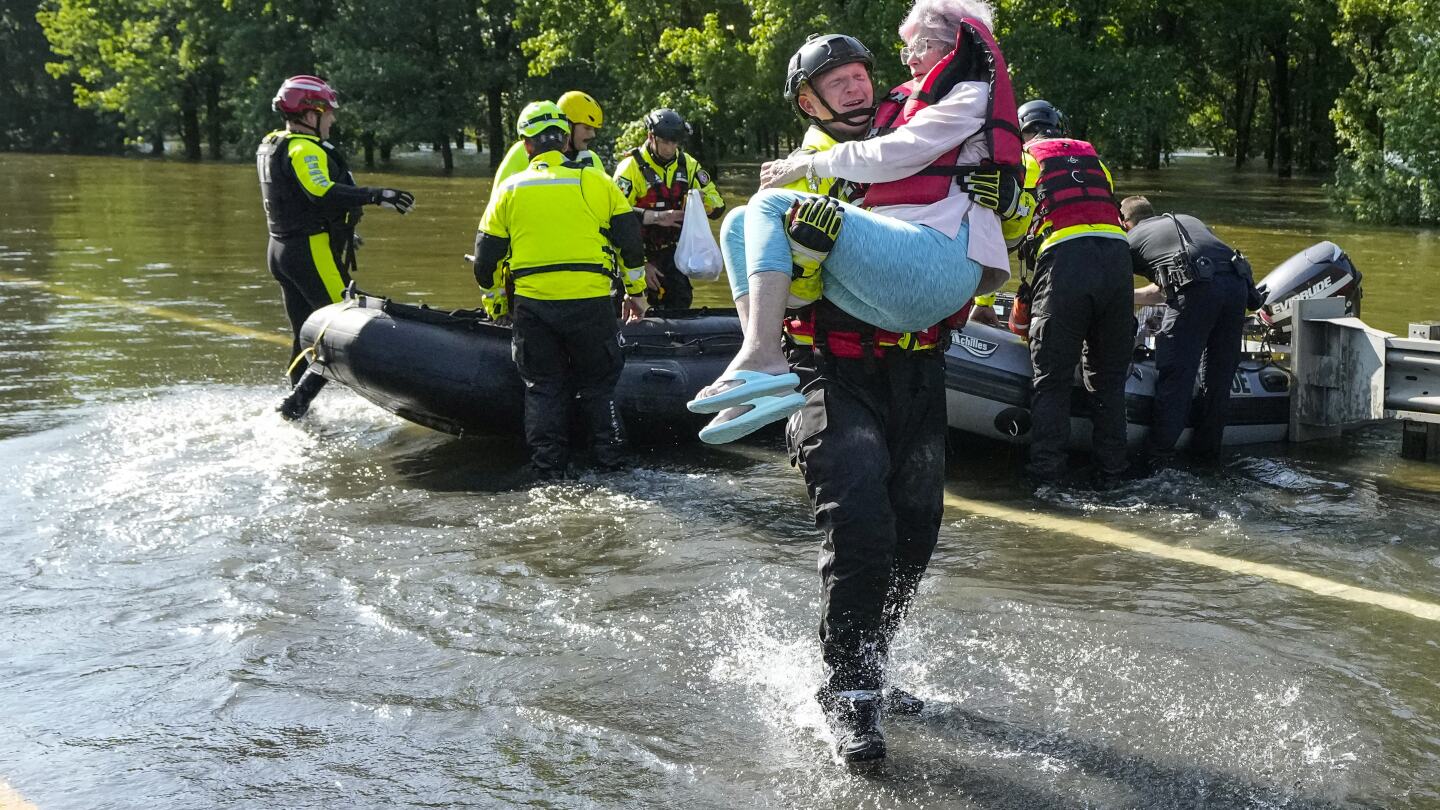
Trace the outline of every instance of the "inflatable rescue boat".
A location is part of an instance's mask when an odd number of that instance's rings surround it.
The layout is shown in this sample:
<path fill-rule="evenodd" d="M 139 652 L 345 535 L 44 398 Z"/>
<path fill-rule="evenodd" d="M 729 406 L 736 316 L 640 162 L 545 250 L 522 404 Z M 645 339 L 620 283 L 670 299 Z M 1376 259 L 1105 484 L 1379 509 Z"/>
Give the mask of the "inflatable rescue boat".
<path fill-rule="evenodd" d="M 323 374 L 384 409 L 419 425 L 458 435 L 519 435 L 522 428 L 523 386 L 510 355 L 510 328 L 489 322 L 479 310 L 444 311 L 396 302 L 351 290 L 344 301 L 314 312 L 302 330 L 302 344 L 312 347 Z M 711 417 L 689 413 L 684 404 L 721 374 L 742 343 L 735 311 L 702 309 L 648 318 L 622 327 L 621 337 L 626 363 L 615 396 L 632 436 L 654 441 L 688 441 Z M 1296 255 L 1266 276 L 1260 287 L 1266 303 L 1257 314 L 1232 386 L 1231 415 L 1224 442 L 1233 445 L 1285 440 L 1288 431 L 1290 375 L 1282 363 L 1289 341 L 1291 308 L 1296 298 L 1344 297 L 1350 314 L 1359 314 L 1361 276 L 1339 246 L 1324 241 Z M 948 425 L 957 430 L 1008 442 L 1028 442 L 1031 365 L 1027 343 L 1013 333 L 973 322 L 954 332 L 946 357 Z M 1126 405 L 1131 443 L 1140 441 L 1151 419 L 1157 372 L 1142 324 L 1127 386 Z M 1072 443 L 1081 449 L 1089 444 L 1088 400 L 1078 378 L 1072 408 Z"/>

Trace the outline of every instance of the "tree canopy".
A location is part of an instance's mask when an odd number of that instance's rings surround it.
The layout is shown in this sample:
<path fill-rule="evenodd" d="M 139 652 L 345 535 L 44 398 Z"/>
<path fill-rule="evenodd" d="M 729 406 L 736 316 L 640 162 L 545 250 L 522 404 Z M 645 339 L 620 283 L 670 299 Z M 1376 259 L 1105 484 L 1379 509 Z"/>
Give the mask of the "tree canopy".
<path fill-rule="evenodd" d="M 367 163 L 398 145 L 432 145 L 446 171 L 452 166 L 452 147 L 474 138 L 496 163 L 510 140 L 513 115 L 525 102 L 583 88 L 606 108 L 601 148 L 636 143 L 642 114 L 658 106 L 673 106 L 696 125 L 694 149 L 709 163 L 777 155 L 793 145 L 804 126 L 779 96 L 787 59 L 811 31 L 855 34 L 875 52 L 877 92 L 905 79 L 896 30 L 910 0 L 341 0 L 0 0 L 0 148 L 86 151 L 146 142 L 155 153 L 177 135 L 185 157 L 245 156 L 264 132 L 278 124 L 268 100 L 286 75 L 318 72 L 342 91 L 341 137 L 363 147 Z M 1261 159 L 1277 174 L 1333 172 L 1334 202 L 1362 219 L 1434 223 L 1440 215 L 1440 157 L 1431 134 L 1440 122 L 1440 17 L 1430 0 L 999 0 L 995 27 L 1012 69 L 1019 98 L 1045 97 L 1065 111 L 1075 135 L 1091 140 L 1115 166 L 1160 167 L 1176 150 L 1198 148 L 1231 157 L 1237 166 Z"/>

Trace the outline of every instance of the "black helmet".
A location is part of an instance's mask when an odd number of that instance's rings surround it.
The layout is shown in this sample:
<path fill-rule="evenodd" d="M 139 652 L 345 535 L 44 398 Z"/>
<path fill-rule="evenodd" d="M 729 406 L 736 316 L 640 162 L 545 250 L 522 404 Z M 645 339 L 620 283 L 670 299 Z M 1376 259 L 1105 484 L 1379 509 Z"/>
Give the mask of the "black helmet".
<path fill-rule="evenodd" d="M 861 63 L 868 69 L 873 69 L 873 54 L 857 39 L 848 35 L 834 34 L 811 34 L 797 52 L 789 59 L 783 93 L 786 100 L 794 103 L 797 98 L 801 85 L 832 69 L 846 64 Z"/>
<path fill-rule="evenodd" d="M 1023 135 L 1039 134 L 1046 135 L 1058 135 L 1063 133 L 1065 128 L 1064 118 L 1060 111 L 1047 101 L 1038 98 L 1024 104 L 1016 111 L 1020 129 Z"/>
<path fill-rule="evenodd" d="M 847 64 L 862 63 L 868 70 L 873 69 L 873 54 L 857 39 L 848 35 L 834 34 L 825 35 L 811 34 L 789 61 L 784 88 L 784 97 L 796 106 L 796 110 L 825 130 L 827 122 L 806 114 L 799 106 L 798 98 L 801 87 L 827 71 Z M 851 126 L 869 125 L 876 109 L 874 105 L 842 113 L 834 109 L 825 99 L 817 94 L 816 98 L 832 116 L 832 120 Z M 843 141 L 840 133 L 830 133 Z"/>
<path fill-rule="evenodd" d="M 669 141 L 682 142 L 691 134 L 691 127 L 677 111 L 667 108 L 661 108 L 652 111 L 645 116 L 644 123 L 647 132 Z"/>

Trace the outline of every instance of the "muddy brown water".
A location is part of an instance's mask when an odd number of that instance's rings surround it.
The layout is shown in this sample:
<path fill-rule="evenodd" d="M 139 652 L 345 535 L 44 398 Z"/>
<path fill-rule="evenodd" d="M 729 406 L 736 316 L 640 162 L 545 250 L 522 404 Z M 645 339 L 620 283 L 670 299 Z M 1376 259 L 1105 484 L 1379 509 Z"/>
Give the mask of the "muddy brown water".
<path fill-rule="evenodd" d="M 1440 806 L 1440 623 L 1214 568 L 1157 558 L 1006 520 L 1010 510 L 1041 513 L 1433 603 L 1440 602 L 1440 467 L 1401 461 L 1393 424 L 1320 445 L 1253 447 L 1217 472 L 1177 471 L 1109 497 L 1062 493 L 1032 501 L 1013 492 L 1014 450 L 957 442 L 949 490 L 995 511 L 948 510 L 938 553 L 893 661 L 897 679 L 930 701 L 920 719 L 890 721 L 891 761 L 877 777 L 851 777 L 831 763 L 814 701 L 817 543 L 800 479 L 774 444 L 650 449 L 631 473 L 516 491 L 503 483 L 525 454 L 515 441 L 454 439 L 404 423 L 332 385 L 302 425 L 275 418 L 285 348 L 214 324 L 283 335 L 277 288 L 263 268 L 263 227 L 252 167 L 0 154 L 0 481 L 0 779 L 40 807 L 486 807 L 1423 808 Z M 1434 231 L 1360 228 L 1328 214 L 1317 184 L 1233 173 L 1217 161 L 1190 160 L 1158 173 L 1121 175 L 1120 189 L 1203 217 L 1266 269 L 1322 237 L 1338 241 L 1365 274 L 1365 320 L 1391 331 L 1440 315 L 1440 268 Z M 412 217 L 370 211 L 358 281 L 374 292 L 451 307 L 477 303 L 464 254 L 488 189 L 485 179 L 368 174 L 361 180 L 413 189 L 420 203 Z M 700 300 L 724 302 L 717 285 Z"/>

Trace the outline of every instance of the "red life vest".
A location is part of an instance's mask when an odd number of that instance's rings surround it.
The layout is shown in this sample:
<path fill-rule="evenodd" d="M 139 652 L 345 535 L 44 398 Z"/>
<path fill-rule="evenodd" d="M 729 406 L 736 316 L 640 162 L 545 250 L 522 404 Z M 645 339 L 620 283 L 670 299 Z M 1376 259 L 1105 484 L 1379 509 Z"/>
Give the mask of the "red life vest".
<path fill-rule="evenodd" d="M 678 163 L 674 179 L 673 185 L 666 185 L 660 174 L 656 172 L 645 158 L 640 147 L 636 147 L 629 153 L 647 184 L 645 192 L 639 196 L 634 205 L 640 208 L 663 210 L 675 210 L 683 207 L 686 196 L 691 184 L 689 169 L 689 159 L 683 151 L 678 150 L 675 159 Z"/>
<path fill-rule="evenodd" d="M 646 184 L 646 189 L 633 204 L 637 208 L 652 209 L 665 211 L 682 209 L 691 185 L 690 159 L 682 150 L 678 150 L 675 159 L 678 163 L 672 184 L 666 185 L 662 173 L 657 173 L 644 156 L 639 146 L 629 152 Z M 641 231 L 649 258 L 676 245 L 681 231 L 679 226 L 643 225 Z"/>
<path fill-rule="evenodd" d="M 1039 164 L 1039 176 L 1035 188 L 1036 210 L 1031 229 L 1031 234 L 1054 233 L 1065 228 L 1082 225 L 1110 225 L 1120 229 L 1119 209 L 1103 166 L 1093 146 L 1087 142 L 1068 138 L 1044 138 L 1030 141 L 1024 148 Z"/>
<path fill-rule="evenodd" d="M 1013 90 L 1004 58 L 991 33 L 980 20 L 965 17 L 961 22 L 955 49 L 944 57 L 920 80 L 913 80 L 894 88 L 878 107 L 870 135 L 885 135 L 906 124 L 921 110 L 947 95 L 961 81 L 984 81 L 988 88 L 986 123 L 981 127 L 991 157 L 978 166 L 958 166 L 958 162 L 959 146 L 938 157 L 931 165 L 904 179 L 870 185 L 863 201 L 866 207 L 901 204 L 929 204 L 945 199 L 956 176 L 980 169 L 1008 171 L 1018 176 L 1022 170 L 1021 139 Z"/>

